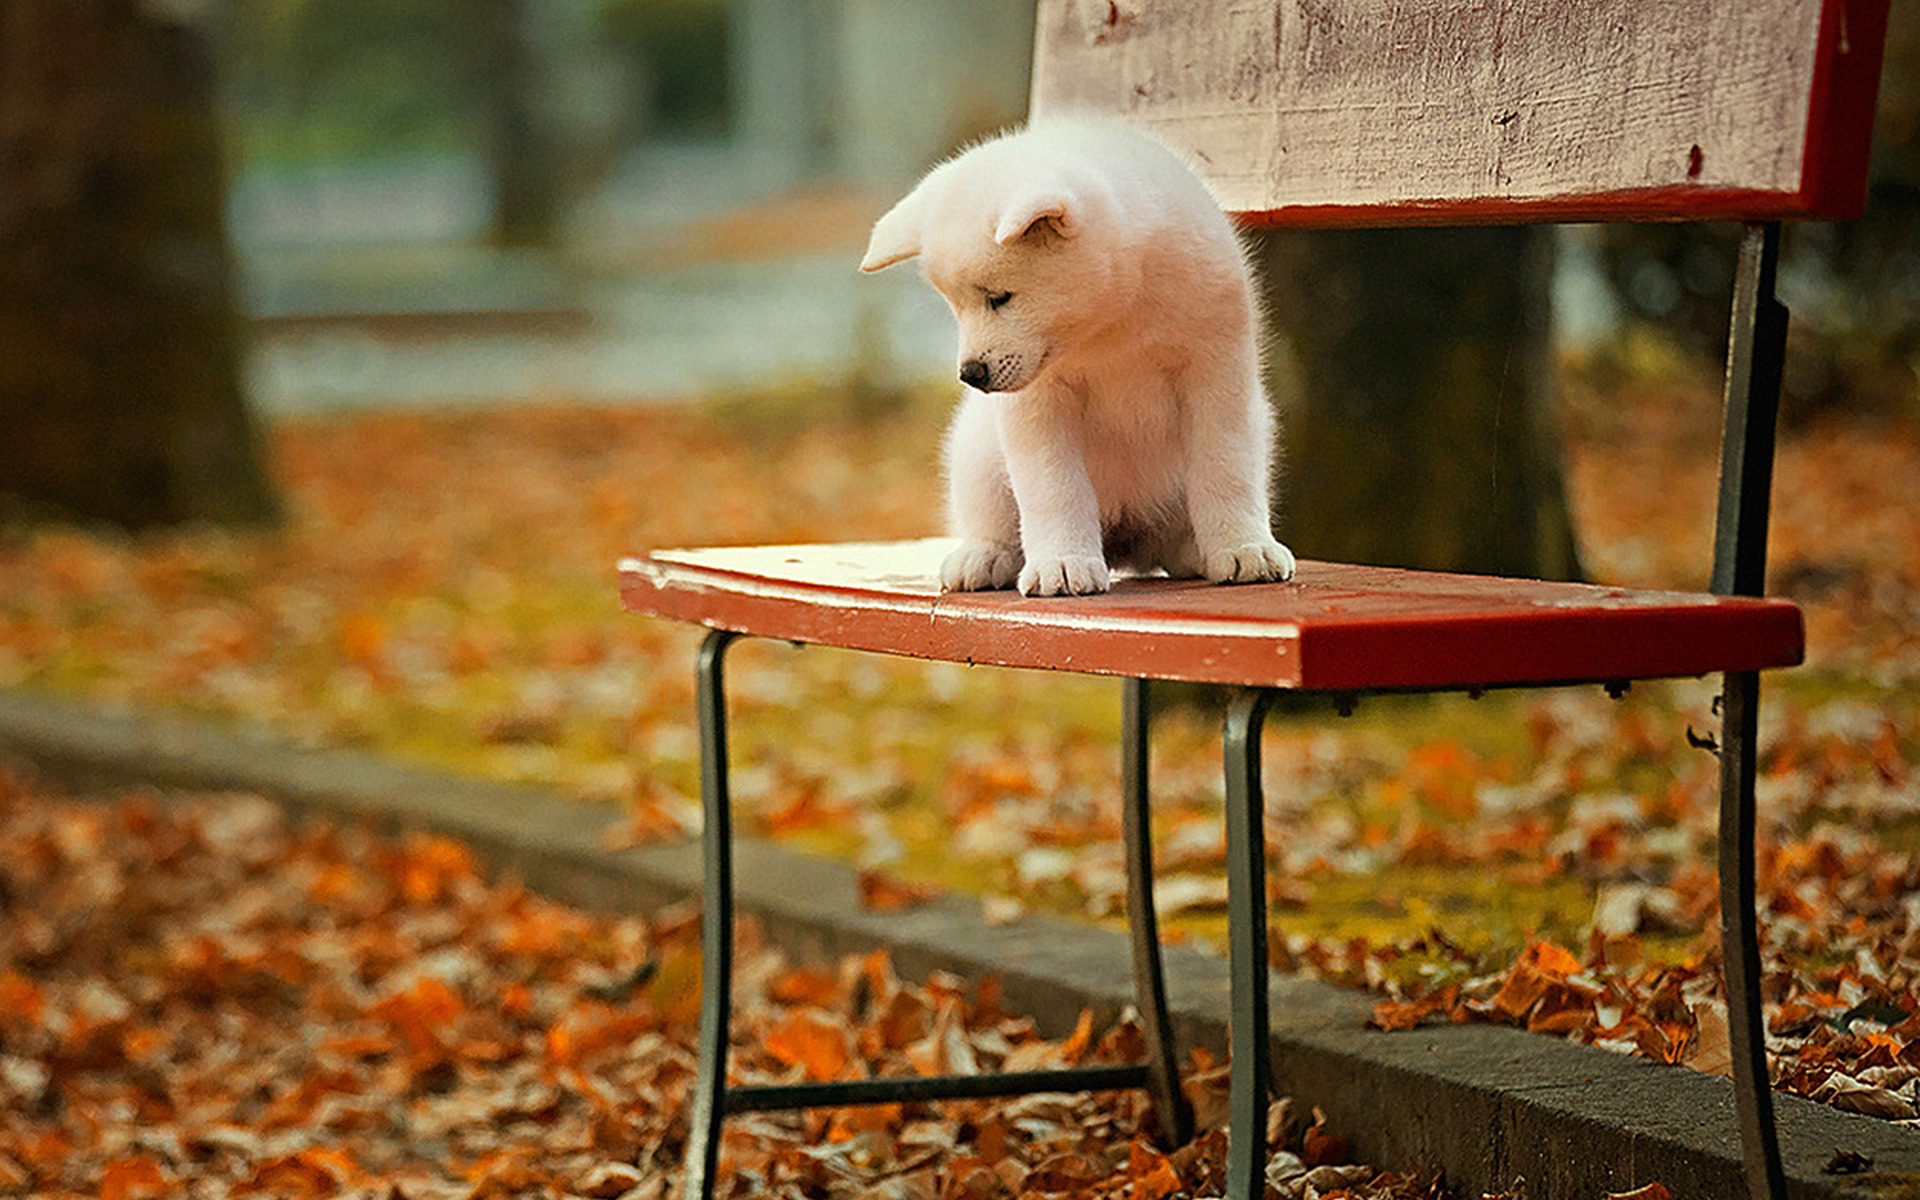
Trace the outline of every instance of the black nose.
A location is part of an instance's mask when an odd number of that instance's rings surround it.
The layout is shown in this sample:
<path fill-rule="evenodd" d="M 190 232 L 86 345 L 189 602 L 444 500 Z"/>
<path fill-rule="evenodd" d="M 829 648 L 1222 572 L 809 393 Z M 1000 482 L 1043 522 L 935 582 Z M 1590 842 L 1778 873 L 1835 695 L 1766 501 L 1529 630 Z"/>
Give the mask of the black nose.
<path fill-rule="evenodd" d="M 960 367 L 959 378 L 965 385 L 978 389 L 983 389 L 990 376 L 989 368 L 982 360 L 974 359 L 964 362 Z"/>

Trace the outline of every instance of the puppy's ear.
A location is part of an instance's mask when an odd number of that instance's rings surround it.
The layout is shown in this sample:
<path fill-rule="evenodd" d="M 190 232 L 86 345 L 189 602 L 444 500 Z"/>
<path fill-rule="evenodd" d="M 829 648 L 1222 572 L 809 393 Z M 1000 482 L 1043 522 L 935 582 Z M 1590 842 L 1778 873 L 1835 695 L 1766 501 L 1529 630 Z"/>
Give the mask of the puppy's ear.
<path fill-rule="evenodd" d="M 1001 245 L 1008 245 L 1042 225 L 1061 237 L 1072 238 L 1078 231 L 1077 206 L 1066 192 L 1055 189 L 1030 189 L 1016 194 L 1003 211 L 994 233 L 995 241 Z"/>
<path fill-rule="evenodd" d="M 918 255 L 921 247 L 926 188 L 924 183 L 905 196 L 876 222 L 871 232 L 869 244 L 859 269 L 863 272 L 873 272 Z"/>

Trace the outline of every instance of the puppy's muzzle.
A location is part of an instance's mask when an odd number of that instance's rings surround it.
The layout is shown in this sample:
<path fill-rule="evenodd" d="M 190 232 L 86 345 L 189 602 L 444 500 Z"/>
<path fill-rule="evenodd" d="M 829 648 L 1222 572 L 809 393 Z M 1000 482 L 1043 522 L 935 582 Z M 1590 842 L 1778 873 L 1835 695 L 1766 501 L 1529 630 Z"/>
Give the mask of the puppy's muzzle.
<path fill-rule="evenodd" d="M 968 360 L 961 364 L 959 371 L 960 381 L 966 386 L 982 391 L 988 391 L 992 372 L 986 362 L 977 358 Z"/>

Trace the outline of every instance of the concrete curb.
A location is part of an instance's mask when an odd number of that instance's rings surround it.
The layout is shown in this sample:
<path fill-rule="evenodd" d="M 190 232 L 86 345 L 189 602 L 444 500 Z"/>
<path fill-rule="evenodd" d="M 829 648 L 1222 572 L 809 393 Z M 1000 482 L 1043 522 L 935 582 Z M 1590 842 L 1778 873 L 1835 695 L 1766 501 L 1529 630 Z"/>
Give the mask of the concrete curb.
<path fill-rule="evenodd" d="M 1305 980 L 1274 981 L 1275 1086 L 1282 1093 L 1323 1109 L 1363 1160 L 1390 1167 L 1443 1173 L 1467 1197 L 1526 1178 L 1530 1200 L 1595 1200 L 1658 1180 L 1680 1198 L 1744 1197 L 1730 1087 L 1726 1081 L 1497 1026 L 1458 1026 L 1386 1034 L 1364 1028 L 1369 1001 L 1354 993 Z M 601 845 L 608 812 L 544 789 L 479 781 L 360 754 L 311 750 L 238 737 L 166 714 L 100 711 L 61 701 L 0 690 L 0 751 L 70 785 L 256 791 L 295 811 L 459 836 L 488 863 L 548 895 L 600 911 L 634 911 L 698 894 L 699 847 L 688 844 L 612 852 Z M 1086 1006 L 1105 1017 L 1129 1002 L 1132 990 L 1124 937 L 1038 916 L 998 929 L 986 927 L 976 902 L 953 896 L 899 914 L 874 914 L 859 907 L 853 871 L 745 840 L 736 847 L 737 905 L 760 918 L 775 941 L 803 957 L 888 946 L 903 974 L 943 968 L 968 977 L 997 972 L 1008 1000 L 1057 1034 Z M 1782 1095 L 1776 1098 L 1792 1197 L 1920 1197 L 1920 1133 Z M 1171 998 L 1183 1044 L 1224 1048 L 1228 1008 L 1225 962 L 1177 945 L 1166 954 Z M 1830 1177 L 1821 1171 L 1839 1149 L 1870 1157 L 1872 1174 Z"/>

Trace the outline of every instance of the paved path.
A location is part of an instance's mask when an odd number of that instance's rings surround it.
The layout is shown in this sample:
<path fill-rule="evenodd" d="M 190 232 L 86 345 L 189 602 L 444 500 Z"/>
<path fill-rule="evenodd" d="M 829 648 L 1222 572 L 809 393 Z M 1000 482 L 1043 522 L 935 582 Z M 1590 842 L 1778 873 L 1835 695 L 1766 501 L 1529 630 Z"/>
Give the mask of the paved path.
<path fill-rule="evenodd" d="M 609 404 L 685 400 L 715 391 L 765 387 L 799 377 L 831 382 L 861 373 L 888 383 L 943 376 L 952 366 L 951 317 L 909 270 L 865 278 L 856 272 L 858 231 L 850 232 L 853 249 L 776 259 L 704 262 L 655 270 L 564 275 L 549 258 L 482 249 L 488 210 L 486 178 L 472 164 L 452 160 L 301 170 L 243 177 L 235 187 L 230 217 L 241 266 L 242 307 L 254 319 L 246 372 L 254 403 L 269 415 L 308 414 L 376 407 L 469 406 L 540 400 Z M 577 224 L 588 239 L 640 235 L 670 244 L 675 230 L 726 201 L 748 205 L 778 192 L 711 147 L 662 149 L 616 177 Z"/>
<path fill-rule="evenodd" d="M 423 296 L 406 284 L 360 292 L 299 286 L 269 274 L 251 292 L 256 331 L 247 362 L 248 385 L 257 407 L 270 415 L 296 415 L 390 406 L 471 406 L 535 400 L 618 404 L 689 400 L 711 392 L 770 386 L 799 376 L 831 383 L 861 373 L 888 383 L 943 376 L 952 362 L 951 319 L 941 302 L 909 272 L 864 278 L 842 257 L 809 257 L 759 263 L 708 263 L 574 286 L 513 260 L 502 260 L 492 274 L 475 269 L 467 289 L 447 287 Z M 446 319 L 427 327 L 394 314 L 436 315 Z"/>

